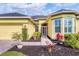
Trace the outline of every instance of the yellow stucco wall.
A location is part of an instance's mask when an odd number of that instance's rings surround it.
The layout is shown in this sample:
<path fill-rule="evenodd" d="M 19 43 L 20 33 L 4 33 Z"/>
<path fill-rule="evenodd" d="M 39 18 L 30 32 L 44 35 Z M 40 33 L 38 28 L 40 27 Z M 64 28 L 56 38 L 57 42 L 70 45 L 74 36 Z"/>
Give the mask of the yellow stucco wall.
<path fill-rule="evenodd" d="M 41 32 L 41 25 L 46 22 L 46 20 L 42 20 L 42 18 L 40 21 L 40 18 L 38 22 L 39 26 L 39 32 Z"/>
<path fill-rule="evenodd" d="M 77 19 L 76 22 L 76 33 L 78 33 L 79 31 L 79 19 Z"/>
<path fill-rule="evenodd" d="M 46 21 L 48 25 L 48 36 L 51 37 L 52 37 L 52 30 L 53 32 L 52 27 L 52 22 L 51 17 L 48 17 L 47 21 Z"/>
<path fill-rule="evenodd" d="M 13 32 L 17 32 L 21 33 L 22 32 L 22 28 L 25 23 L 28 31 L 28 40 L 30 38 L 35 30 L 34 24 L 29 20 L 27 19 L 22 18 L 24 19 L 19 19 L 11 18 L 13 19 L 8 18 L 10 19 L 0 19 L 0 40 L 4 40 L 2 39 L 6 40 L 10 40 L 11 39 L 12 41 L 12 36 Z"/>
<path fill-rule="evenodd" d="M 30 39 L 35 31 L 35 25 L 30 22 L 29 21 L 26 25 L 27 30 L 28 34 L 28 41 Z"/>

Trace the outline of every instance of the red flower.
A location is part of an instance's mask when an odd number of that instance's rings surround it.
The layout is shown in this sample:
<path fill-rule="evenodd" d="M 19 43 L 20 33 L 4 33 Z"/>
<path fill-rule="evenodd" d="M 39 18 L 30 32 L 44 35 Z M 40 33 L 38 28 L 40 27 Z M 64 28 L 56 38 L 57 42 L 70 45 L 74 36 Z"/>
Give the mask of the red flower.
<path fill-rule="evenodd" d="M 61 35 L 61 39 L 65 38 L 63 37 L 65 36 Z"/>
<path fill-rule="evenodd" d="M 62 34 L 58 33 L 56 35 L 56 39 L 59 40 L 63 39 L 64 37 Z"/>

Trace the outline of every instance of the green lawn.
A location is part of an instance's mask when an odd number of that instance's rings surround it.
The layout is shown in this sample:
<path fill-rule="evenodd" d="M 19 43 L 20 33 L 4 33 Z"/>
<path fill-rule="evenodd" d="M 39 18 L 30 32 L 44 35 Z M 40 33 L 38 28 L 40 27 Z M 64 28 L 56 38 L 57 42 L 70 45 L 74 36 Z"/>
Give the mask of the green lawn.
<path fill-rule="evenodd" d="M 8 51 L 0 55 L 1 56 L 24 56 L 24 54 L 20 52 L 14 51 Z"/>

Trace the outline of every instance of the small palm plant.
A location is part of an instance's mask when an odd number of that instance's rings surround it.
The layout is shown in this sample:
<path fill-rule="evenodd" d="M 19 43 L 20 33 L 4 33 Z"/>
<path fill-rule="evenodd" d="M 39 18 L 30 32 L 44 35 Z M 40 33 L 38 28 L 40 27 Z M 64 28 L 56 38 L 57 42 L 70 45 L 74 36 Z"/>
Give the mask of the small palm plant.
<path fill-rule="evenodd" d="M 13 32 L 12 39 L 14 39 L 18 41 L 20 41 L 22 39 L 22 35 L 20 33 L 16 32 L 14 34 Z"/>
<path fill-rule="evenodd" d="M 17 46 L 20 50 L 23 46 L 21 43 L 22 39 L 22 35 L 20 33 L 16 32 L 17 33 L 13 33 L 12 39 L 16 39 L 18 42 Z"/>

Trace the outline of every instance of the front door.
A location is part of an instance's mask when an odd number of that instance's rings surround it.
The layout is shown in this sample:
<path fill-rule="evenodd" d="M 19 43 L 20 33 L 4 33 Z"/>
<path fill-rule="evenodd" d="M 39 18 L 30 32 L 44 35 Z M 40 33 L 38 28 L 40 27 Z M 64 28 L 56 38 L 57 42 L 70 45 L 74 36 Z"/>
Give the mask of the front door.
<path fill-rule="evenodd" d="M 41 36 L 47 36 L 47 26 L 42 26 L 41 29 Z"/>

